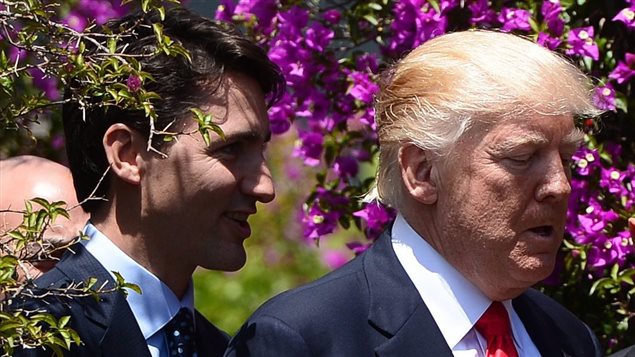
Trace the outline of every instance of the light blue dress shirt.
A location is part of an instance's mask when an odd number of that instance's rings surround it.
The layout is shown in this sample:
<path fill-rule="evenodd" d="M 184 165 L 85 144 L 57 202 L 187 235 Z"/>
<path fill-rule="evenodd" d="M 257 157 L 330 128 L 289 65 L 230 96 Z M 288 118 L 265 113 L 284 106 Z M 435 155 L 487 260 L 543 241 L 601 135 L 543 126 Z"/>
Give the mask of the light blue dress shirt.
<path fill-rule="evenodd" d="M 85 247 L 102 265 L 114 277 L 113 270 L 122 275 L 126 282 L 134 283 L 142 289 L 142 295 L 128 289 L 127 301 L 146 341 L 150 352 L 153 357 L 168 357 L 167 343 L 164 331 L 162 329 L 178 312 L 183 307 L 189 308 L 194 315 L 193 300 L 193 286 L 191 280 L 183 300 L 179 300 L 169 287 L 154 275 L 127 255 L 93 225 L 89 222 L 84 229 L 84 233 L 91 239 L 81 242 Z"/>

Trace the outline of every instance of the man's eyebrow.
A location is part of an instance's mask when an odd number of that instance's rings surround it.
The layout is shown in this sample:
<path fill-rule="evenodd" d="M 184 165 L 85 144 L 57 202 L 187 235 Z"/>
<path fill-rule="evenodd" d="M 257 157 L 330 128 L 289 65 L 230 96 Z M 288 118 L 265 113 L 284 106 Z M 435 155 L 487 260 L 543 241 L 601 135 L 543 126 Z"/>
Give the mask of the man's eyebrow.
<path fill-rule="evenodd" d="M 238 132 L 232 133 L 225 135 L 225 139 L 212 140 L 210 146 L 219 145 L 229 142 L 237 142 L 241 141 L 252 142 L 256 141 L 269 142 L 271 138 L 271 131 L 268 130 L 264 133 L 254 131 L 250 131 Z"/>
<path fill-rule="evenodd" d="M 545 136 L 538 133 L 529 133 L 521 136 L 512 136 L 500 142 L 493 145 L 493 149 L 498 152 L 507 152 L 519 147 L 526 145 L 546 144 L 548 140 Z"/>
<path fill-rule="evenodd" d="M 562 146 L 576 146 L 574 147 L 580 146 L 583 142 L 585 133 L 580 129 L 579 128 L 575 128 L 565 136 L 562 141 Z"/>

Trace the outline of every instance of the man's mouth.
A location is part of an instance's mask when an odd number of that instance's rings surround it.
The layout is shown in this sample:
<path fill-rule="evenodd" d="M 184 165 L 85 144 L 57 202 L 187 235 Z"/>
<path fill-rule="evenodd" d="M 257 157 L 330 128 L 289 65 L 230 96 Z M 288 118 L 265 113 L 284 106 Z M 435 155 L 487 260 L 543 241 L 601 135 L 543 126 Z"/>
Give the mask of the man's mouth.
<path fill-rule="evenodd" d="M 249 214 L 240 212 L 230 212 L 226 214 L 227 217 L 239 223 L 246 223 L 249 216 Z"/>
<path fill-rule="evenodd" d="M 247 220 L 250 214 L 243 212 L 228 212 L 224 216 L 234 223 L 240 236 L 247 239 L 251 234 L 251 229 L 249 224 Z"/>
<path fill-rule="evenodd" d="M 529 229 L 529 231 L 530 231 L 540 236 L 545 237 L 550 237 L 554 234 L 554 230 L 553 226 L 545 225 L 544 226 L 540 226 Z"/>

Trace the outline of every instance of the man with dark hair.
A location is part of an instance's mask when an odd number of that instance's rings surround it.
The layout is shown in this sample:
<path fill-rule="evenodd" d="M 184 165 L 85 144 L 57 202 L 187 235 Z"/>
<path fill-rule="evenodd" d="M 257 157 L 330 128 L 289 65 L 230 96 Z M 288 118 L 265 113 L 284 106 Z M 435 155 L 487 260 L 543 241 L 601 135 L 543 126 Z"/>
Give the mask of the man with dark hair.
<path fill-rule="evenodd" d="M 592 104 L 589 79 L 563 58 L 534 43 L 511 34 L 483 31 L 469 31 L 447 34 L 428 40 L 393 66 L 379 92 L 375 108 L 380 148 L 376 189 L 370 197 L 392 206 L 399 212 L 392 226 L 363 254 L 341 268 L 311 284 L 277 296 L 257 310 L 231 342 L 226 356 L 346 356 L 513 357 L 558 356 L 597 357 L 602 354 L 596 338 L 587 326 L 553 300 L 530 287 L 551 274 L 563 238 L 570 187 L 570 161 L 584 134 L 574 126 L 574 118 L 595 116 L 600 113 Z"/>
<path fill-rule="evenodd" d="M 120 292 L 102 294 L 98 304 L 92 297 L 80 298 L 47 297 L 44 301 L 27 302 L 58 316 L 71 315 L 71 326 L 80 334 L 83 344 L 72 348 L 69 354 L 81 356 L 221 356 L 229 338 L 193 309 L 192 274 L 197 266 L 216 270 L 231 271 L 239 269 L 246 260 L 243 242 L 251 233 L 247 218 L 256 212 L 256 202 L 270 202 L 274 197 L 274 190 L 263 152 L 270 137 L 266 98 L 272 101 L 280 96 L 284 83 L 279 68 L 268 59 L 265 52 L 233 30 L 180 8 L 167 9 L 162 32 L 181 44 L 190 54 L 191 62 L 182 56 L 154 55 L 156 42 L 151 25 L 160 21 L 158 13 L 135 14 L 108 25 L 112 30 L 139 24 L 117 44 L 128 54 L 139 55 L 143 70 L 153 76 L 144 88 L 161 96 L 152 102 L 158 115 L 153 127 L 181 134 L 169 142 L 155 134 L 149 148 L 150 123 L 144 112 L 92 106 L 85 114 L 77 103 L 69 102 L 62 108 L 69 161 L 78 197 L 91 218 L 83 231 L 90 239 L 72 247 L 55 268 L 35 282 L 39 289 L 64 287 L 95 277 L 99 286 L 106 281 L 109 288 L 119 272 L 126 281 L 139 285 L 143 294 L 130 291 L 127 298 Z M 198 126 L 190 110 L 194 106 L 211 115 L 223 131 L 223 137 L 211 132 L 209 146 L 198 132 Z M 50 351 L 24 349 L 18 355 L 50 355 Z"/>

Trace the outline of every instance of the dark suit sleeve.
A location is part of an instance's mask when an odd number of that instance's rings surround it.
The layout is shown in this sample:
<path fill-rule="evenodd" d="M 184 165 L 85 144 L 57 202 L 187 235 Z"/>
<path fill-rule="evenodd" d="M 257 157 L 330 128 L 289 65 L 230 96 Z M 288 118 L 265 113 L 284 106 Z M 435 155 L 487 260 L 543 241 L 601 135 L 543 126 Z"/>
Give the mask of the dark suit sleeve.
<path fill-rule="evenodd" d="M 275 356 L 279 357 L 290 356 L 307 356 L 311 355 L 309 348 L 304 339 L 299 333 L 284 322 L 276 318 L 268 316 L 260 316 L 244 325 L 235 337 L 231 340 L 227 351 L 224 357 L 259 356 Z"/>
<path fill-rule="evenodd" d="M 635 345 L 619 351 L 615 353 L 608 356 L 609 357 L 635 357 Z"/>

